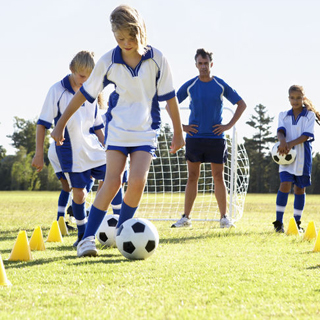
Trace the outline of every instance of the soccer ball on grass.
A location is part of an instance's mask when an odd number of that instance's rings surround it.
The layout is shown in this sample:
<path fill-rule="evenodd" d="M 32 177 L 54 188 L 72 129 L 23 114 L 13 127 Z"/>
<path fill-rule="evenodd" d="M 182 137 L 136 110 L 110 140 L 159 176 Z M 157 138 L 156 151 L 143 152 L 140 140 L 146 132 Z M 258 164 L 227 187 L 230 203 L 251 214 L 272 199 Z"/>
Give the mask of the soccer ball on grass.
<path fill-rule="evenodd" d="M 102 222 L 97 231 L 96 236 L 96 237 L 101 244 L 108 247 L 114 247 L 116 246 L 115 239 L 115 233 L 117 222 L 118 224 L 119 215 L 109 214 L 111 215 L 105 215 L 105 216 Z"/>
<path fill-rule="evenodd" d="M 273 147 L 271 151 L 272 157 L 272 158 L 277 164 L 282 165 L 288 165 L 294 162 L 294 161 L 296 157 L 296 150 L 292 148 L 290 150 L 288 153 L 289 154 L 280 155 L 278 152 L 278 148 L 280 144 L 280 142 L 277 142 Z"/>
<path fill-rule="evenodd" d="M 156 228 L 149 220 L 142 218 L 133 218 L 124 222 L 117 231 L 116 236 L 116 244 L 119 250 L 122 254 L 126 258 L 134 260 L 145 259 L 152 255 L 155 251 L 159 243 L 159 237 L 158 232 Z"/>

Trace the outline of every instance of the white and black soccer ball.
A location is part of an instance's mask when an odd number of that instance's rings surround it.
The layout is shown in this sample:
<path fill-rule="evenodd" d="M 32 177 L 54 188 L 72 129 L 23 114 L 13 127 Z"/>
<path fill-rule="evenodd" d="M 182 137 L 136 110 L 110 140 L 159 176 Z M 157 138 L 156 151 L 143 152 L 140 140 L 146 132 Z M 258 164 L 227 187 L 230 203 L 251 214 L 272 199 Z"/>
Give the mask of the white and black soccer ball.
<path fill-rule="evenodd" d="M 124 222 L 117 231 L 116 238 L 116 244 L 119 250 L 122 254 L 126 258 L 134 260 L 138 260 L 145 259 L 151 256 L 155 251 L 159 243 L 159 236 L 158 232 L 156 228 L 149 220 L 142 218 L 133 218 Z"/>
<path fill-rule="evenodd" d="M 296 150 L 293 148 L 290 149 L 289 153 L 284 155 L 280 155 L 278 152 L 278 147 L 280 144 L 280 142 L 277 142 L 273 147 L 271 151 L 272 157 L 272 158 L 277 164 L 282 165 L 288 165 L 294 162 L 294 161 L 296 157 Z"/>
<path fill-rule="evenodd" d="M 116 225 L 118 224 L 119 215 L 109 214 L 111 215 L 105 215 L 105 216 L 102 222 L 97 231 L 96 236 L 96 237 L 101 244 L 108 247 L 116 247 L 115 238 Z"/>

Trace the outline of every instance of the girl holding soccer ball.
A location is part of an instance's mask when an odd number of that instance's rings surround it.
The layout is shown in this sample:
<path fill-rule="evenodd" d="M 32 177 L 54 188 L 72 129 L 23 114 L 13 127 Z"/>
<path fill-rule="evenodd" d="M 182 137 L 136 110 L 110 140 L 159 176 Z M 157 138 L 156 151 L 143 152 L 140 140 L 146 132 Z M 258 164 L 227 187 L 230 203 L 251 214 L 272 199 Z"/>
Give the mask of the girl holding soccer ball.
<path fill-rule="evenodd" d="M 312 149 L 311 142 L 314 141 L 314 124 L 316 120 L 320 126 L 320 113 L 316 111 L 311 101 L 305 97 L 303 86 L 294 85 L 289 88 L 289 100 L 292 107 L 289 111 L 280 112 L 278 119 L 278 123 L 277 136 L 280 143 L 278 149 L 280 155 L 287 154 L 293 146 L 296 151 L 296 158 L 293 163 L 279 166 L 280 180 L 281 181 L 276 200 L 276 221 L 273 222 L 275 231 L 282 233 L 284 232 L 283 221 L 283 217 L 287 202 L 289 193 L 294 183 L 294 215 L 299 231 L 303 232 L 301 226 L 301 218 L 305 203 L 305 188 L 311 185 L 312 153 Z"/>
<path fill-rule="evenodd" d="M 104 217 L 111 201 L 121 186 L 121 177 L 125 168 L 127 158 L 130 154 L 130 167 L 128 185 L 121 207 L 117 228 L 125 221 L 133 217 L 143 193 L 151 161 L 157 147 L 157 137 L 160 127 L 160 109 L 158 101 L 166 101 L 169 108 L 174 130 L 171 147 L 171 153 L 178 151 L 184 144 L 181 121 L 170 69 L 166 59 L 159 50 L 147 45 L 145 23 L 136 9 L 126 5 L 121 5 L 112 12 L 110 18 L 113 33 L 118 46 L 101 57 L 92 72 L 89 78 L 75 95 L 60 119 L 51 135 L 58 145 L 64 144 L 64 129 L 70 117 L 86 100 L 93 101 L 107 84 L 114 84 L 115 88 L 109 99 L 109 107 L 107 112 L 106 145 L 107 170 L 103 185 L 95 199 L 90 212 L 83 240 L 79 242 L 77 249 L 78 256 L 96 256 L 95 234 Z"/>

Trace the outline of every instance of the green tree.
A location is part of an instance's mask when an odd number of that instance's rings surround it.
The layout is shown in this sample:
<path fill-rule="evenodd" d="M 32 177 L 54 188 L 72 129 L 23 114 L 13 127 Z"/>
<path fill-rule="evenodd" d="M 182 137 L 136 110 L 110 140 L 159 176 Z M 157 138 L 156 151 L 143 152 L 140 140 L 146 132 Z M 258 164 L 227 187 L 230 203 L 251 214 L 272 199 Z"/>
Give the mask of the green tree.
<path fill-rule="evenodd" d="M 1 144 L 0 146 L 0 160 L 4 159 L 6 156 L 6 150 Z"/>
<path fill-rule="evenodd" d="M 260 193 L 265 192 L 270 192 L 270 173 L 274 171 L 274 164 L 269 156 L 270 143 L 274 143 L 276 140 L 270 129 L 274 118 L 267 115 L 266 107 L 260 104 L 254 108 L 255 114 L 251 115 L 250 119 L 245 123 L 256 130 L 252 138 L 244 138 L 244 144 L 247 151 L 250 162 L 250 180 L 248 192 Z"/>
<path fill-rule="evenodd" d="M 26 120 L 18 117 L 14 117 L 15 121 L 14 126 L 14 134 L 6 136 L 12 139 L 12 145 L 18 150 L 21 146 L 26 150 L 26 154 L 33 153 L 34 155 L 36 143 L 36 120 Z M 49 137 L 48 132 L 45 138 L 44 147 L 45 163 L 48 164 L 49 162 L 47 157 L 47 153 L 49 145 Z"/>

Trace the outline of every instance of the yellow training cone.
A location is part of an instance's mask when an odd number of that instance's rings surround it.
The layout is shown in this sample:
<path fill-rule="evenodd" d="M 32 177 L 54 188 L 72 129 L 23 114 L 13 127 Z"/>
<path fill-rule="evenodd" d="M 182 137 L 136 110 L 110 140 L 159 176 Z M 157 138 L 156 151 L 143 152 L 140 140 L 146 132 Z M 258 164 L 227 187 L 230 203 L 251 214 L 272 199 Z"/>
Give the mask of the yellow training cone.
<path fill-rule="evenodd" d="M 60 230 L 58 223 L 58 221 L 54 221 L 49 232 L 48 239 L 47 237 L 47 242 L 63 242 L 62 236 Z"/>
<path fill-rule="evenodd" d="M 294 217 L 291 217 L 290 219 L 288 228 L 286 234 L 289 235 L 299 235 L 299 231 L 295 220 Z"/>
<path fill-rule="evenodd" d="M 27 261 L 32 260 L 31 252 L 27 236 L 26 231 L 20 231 L 18 235 L 17 239 L 8 260 L 13 261 Z"/>
<path fill-rule="evenodd" d="M 42 231 L 40 226 L 39 226 L 37 227 L 36 227 L 31 237 L 29 245 L 31 250 L 43 251 L 45 250 L 44 239 L 43 241 Z"/>
<path fill-rule="evenodd" d="M 10 281 L 7 278 L 6 273 L 4 267 L 4 265 L 0 254 L 0 286 L 10 286 L 12 285 Z"/>
<path fill-rule="evenodd" d="M 64 217 L 62 216 L 60 216 L 58 222 L 60 230 L 62 236 L 65 236 L 69 234 L 67 228 Z"/>
<path fill-rule="evenodd" d="M 307 227 L 306 231 L 304 235 L 304 239 L 306 240 L 310 240 L 315 239 L 317 238 L 317 234 L 314 221 L 310 221 Z"/>
<path fill-rule="evenodd" d="M 313 250 L 315 252 L 319 252 L 320 250 L 320 233 L 318 233 L 318 237 L 317 235 L 315 246 Z"/>

